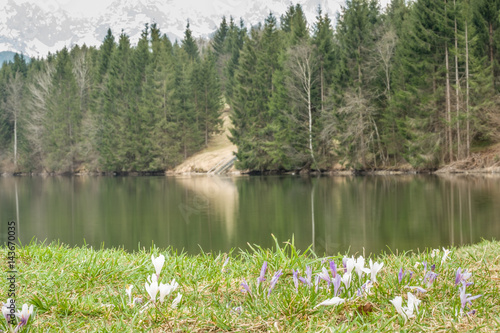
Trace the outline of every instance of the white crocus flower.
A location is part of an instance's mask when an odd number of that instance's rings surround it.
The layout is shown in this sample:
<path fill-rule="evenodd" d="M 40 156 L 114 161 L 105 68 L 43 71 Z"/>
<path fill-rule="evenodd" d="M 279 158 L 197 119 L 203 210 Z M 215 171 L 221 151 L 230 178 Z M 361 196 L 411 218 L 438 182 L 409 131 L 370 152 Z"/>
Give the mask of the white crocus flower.
<path fill-rule="evenodd" d="M 363 273 L 369 273 L 370 271 L 366 268 L 364 267 L 365 263 L 365 259 L 361 256 L 359 256 L 356 260 L 354 266 L 355 264 L 355 270 L 361 280 Z"/>
<path fill-rule="evenodd" d="M 156 258 L 155 259 L 153 254 L 151 257 L 151 259 L 156 271 L 157 278 L 159 278 L 159 276 L 165 261 L 165 259 L 164 255 L 161 254 Z"/>
<path fill-rule="evenodd" d="M 345 302 L 345 299 L 338 297 L 332 297 L 334 298 L 328 299 L 322 302 L 315 306 L 315 308 L 321 306 L 338 305 Z"/>
<path fill-rule="evenodd" d="M 406 294 L 408 295 L 408 299 L 407 306 L 402 307 L 402 299 L 400 296 L 396 296 L 393 300 L 389 301 L 395 306 L 397 312 L 404 318 L 406 324 L 407 319 L 411 319 L 411 318 L 415 317 L 414 312 L 414 311 L 418 313 L 418 305 L 422 302 L 411 293 L 409 292 Z"/>
<path fill-rule="evenodd" d="M 28 308 L 28 304 L 23 304 L 22 309 L 22 310 L 17 312 L 16 315 L 19 319 L 18 328 L 17 326 L 16 331 L 20 328 L 26 325 L 30 317 L 33 312 L 33 305 L 30 305 Z"/>
<path fill-rule="evenodd" d="M 377 274 L 383 266 L 384 265 L 382 261 L 382 263 L 373 263 L 371 259 L 370 260 L 369 264 L 370 266 L 369 272 L 371 275 L 371 280 L 374 284 L 375 283 L 377 282 L 376 277 Z"/>
<path fill-rule="evenodd" d="M 412 309 L 412 313 L 414 309 L 417 314 L 418 312 L 418 307 L 421 302 L 415 295 L 409 292 L 407 293 L 408 299 L 408 309 Z"/>
<path fill-rule="evenodd" d="M 347 290 L 348 289 L 349 289 L 352 276 L 352 274 L 350 273 L 346 273 L 342 276 L 341 280 L 344 284 Z"/>
<path fill-rule="evenodd" d="M 132 288 L 135 286 L 131 285 L 127 285 L 125 290 L 129 298 L 129 304 L 133 303 L 132 302 Z"/>
<path fill-rule="evenodd" d="M 356 261 L 352 257 L 350 258 L 345 258 L 346 273 L 350 275 L 355 267 L 355 265 Z"/>
<path fill-rule="evenodd" d="M 452 251 L 444 248 L 443 249 L 444 252 L 441 262 L 442 265 L 446 260 L 451 252 Z"/>
<path fill-rule="evenodd" d="M 9 306 L 13 303 L 11 299 L 9 298 L 6 303 L 3 304 L 2 309 L 2 313 L 4 317 L 7 322 L 10 322 L 11 309 L 8 307 L 6 306 L 10 305 Z"/>
<path fill-rule="evenodd" d="M 174 299 L 172 303 L 172 307 L 173 309 L 177 308 L 177 307 L 181 300 L 182 296 L 179 292 L 178 295 L 175 299 Z"/>
<path fill-rule="evenodd" d="M 154 273 L 151 277 L 148 277 L 148 282 L 145 283 L 145 288 L 151 299 L 154 304 L 156 300 L 156 296 L 159 290 L 159 287 L 156 276 Z"/>
<path fill-rule="evenodd" d="M 169 283 L 166 284 L 160 283 L 159 287 L 160 297 L 160 302 L 163 303 L 166 296 L 170 295 L 178 286 L 178 283 L 177 283 L 174 278 L 169 285 Z"/>

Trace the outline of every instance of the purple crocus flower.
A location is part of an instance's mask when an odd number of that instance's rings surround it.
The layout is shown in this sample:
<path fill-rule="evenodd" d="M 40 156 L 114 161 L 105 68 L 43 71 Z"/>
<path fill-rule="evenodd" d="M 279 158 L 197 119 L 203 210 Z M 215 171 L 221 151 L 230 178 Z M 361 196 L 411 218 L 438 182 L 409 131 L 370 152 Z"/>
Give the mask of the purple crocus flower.
<path fill-rule="evenodd" d="M 401 283 L 405 275 L 405 274 L 402 267 L 401 267 L 399 272 L 398 275 L 398 279 L 399 283 Z"/>
<path fill-rule="evenodd" d="M 433 271 L 434 273 L 436 265 L 434 263 L 431 267 L 431 271 Z"/>
<path fill-rule="evenodd" d="M 342 279 L 340 275 L 341 274 L 337 274 L 335 278 L 333 280 L 334 292 L 334 296 L 337 296 L 339 289 L 341 285 Z"/>
<path fill-rule="evenodd" d="M 472 275 L 472 273 L 468 273 L 466 269 L 462 272 L 460 266 L 457 270 L 456 274 L 455 285 L 457 285 L 462 282 L 467 282 L 466 280 L 470 278 Z M 467 285 L 470 285 L 472 283 L 467 283 Z"/>
<path fill-rule="evenodd" d="M 310 288 L 312 285 L 312 270 L 310 266 L 306 266 L 306 278 L 302 277 L 298 277 L 299 281 L 300 281 L 305 284 L 309 286 Z"/>
<path fill-rule="evenodd" d="M 270 283 L 270 287 L 268 293 L 268 297 L 274 288 L 279 278 L 282 274 L 282 273 L 281 269 L 277 271 L 273 277 Z"/>
<path fill-rule="evenodd" d="M 243 283 L 242 281 L 241 286 L 245 289 L 241 291 L 245 292 L 245 291 L 249 294 L 251 294 L 251 292 L 250 288 L 245 279 L 243 279 Z"/>
<path fill-rule="evenodd" d="M 297 270 L 293 270 L 293 281 L 296 288 L 296 291 L 298 291 L 299 281 L 298 275 L 299 271 Z"/>
<path fill-rule="evenodd" d="M 425 276 L 423 282 L 425 283 L 427 280 L 427 285 L 430 286 L 431 286 L 436 279 L 438 275 L 437 273 L 430 271 Z"/>
<path fill-rule="evenodd" d="M 335 263 L 332 259 L 330 262 L 330 269 L 332 273 L 332 277 L 335 278 L 337 274 L 337 268 Z"/>
<path fill-rule="evenodd" d="M 409 271 L 410 279 L 411 280 L 413 276 L 414 272 L 413 271 Z"/>
<path fill-rule="evenodd" d="M 407 288 L 410 288 L 412 290 L 416 290 L 418 294 L 419 293 L 426 293 L 427 291 L 427 290 L 421 287 L 417 286 L 410 286 Z"/>
<path fill-rule="evenodd" d="M 268 264 L 267 261 L 265 261 L 262 266 L 260 273 L 260 275 L 257 279 L 257 287 L 262 281 L 263 283 L 266 279 L 265 276 Z"/>
<path fill-rule="evenodd" d="M 318 277 L 323 280 L 327 282 L 328 284 L 328 286 L 333 282 L 327 269 L 323 267 L 322 270 L 322 272 L 318 274 Z"/>
<path fill-rule="evenodd" d="M 459 287 L 460 293 L 461 307 L 462 311 L 464 309 L 466 304 L 468 303 L 471 305 L 472 305 L 471 301 L 476 299 L 482 296 L 482 295 L 471 296 L 471 294 L 466 294 L 466 284 L 464 283 L 463 282 L 461 287 Z"/>

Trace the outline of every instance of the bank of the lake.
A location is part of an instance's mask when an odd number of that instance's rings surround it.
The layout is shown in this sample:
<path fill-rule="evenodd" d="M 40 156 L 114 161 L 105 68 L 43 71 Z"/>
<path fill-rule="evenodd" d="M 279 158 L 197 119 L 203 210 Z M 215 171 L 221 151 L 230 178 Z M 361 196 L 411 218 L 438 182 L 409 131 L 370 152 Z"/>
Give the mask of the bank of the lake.
<path fill-rule="evenodd" d="M 317 290 L 314 282 L 318 274 L 325 271 L 324 279 L 332 279 L 336 267 L 336 274 L 345 278 L 347 274 L 341 269 L 344 254 L 321 259 L 311 252 L 299 254 L 291 244 L 279 243 L 269 250 L 253 246 L 244 251 L 233 251 L 229 253 L 189 255 L 155 248 L 130 253 L 120 249 L 94 249 L 86 247 L 69 247 L 55 243 L 42 245 L 30 244 L 15 249 L 16 278 L 16 301 L 19 306 L 24 303 L 34 304 L 35 314 L 28 323 L 31 332 L 54 330 L 72 332 L 104 331 L 115 332 L 149 331 L 153 332 L 202 331 L 369 331 L 373 332 L 402 331 L 415 332 L 466 331 L 491 332 L 500 330 L 499 274 L 500 266 L 500 242 L 483 241 L 479 244 L 457 248 L 450 248 L 451 252 L 426 250 L 422 252 L 387 253 L 366 260 L 364 269 L 374 268 L 376 263 L 383 263 L 381 270 L 373 269 L 377 281 L 369 289 L 363 282 L 375 276 L 366 273 L 360 280 L 354 270 L 350 279 L 337 292 L 338 299 L 332 299 L 337 288 L 321 279 Z M 159 281 L 167 284 L 174 279 L 179 286 L 161 303 L 157 301 L 156 308 L 149 306 L 145 283 L 155 272 L 151 256 L 157 258 L 160 254 L 165 256 L 164 266 L 159 273 Z M 408 319 L 397 312 L 393 303 L 398 303 L 398 296 L 402 298 L 402 314 L 414 309 L 405 299 L 410 298 L 418 305 Z M 257 280 L 266 261 L 268 265 L 258 288 Z M 126 289 L 126 285 L 133 285 L 130 300 L 136 299 L 130 304 Z M 2 281 L 2 300 L 7 298 L 6 282 Z M 338 305 L 318 305 L 329 298 Z M 7 248 L 1 247 L 0 252 L 2 258 L 7 258 Z M 2 263 L 2 276 L 6 276 L 9 267 Z M 299 270 L 300 281 L 294 280 L 294 270 Z M 357 259 L 356 264 L 360 264 L 359 253 L 348 253 Z M 183 295 L 176 307 L 172 303 L 179 295 Z M 311 267 L 312 279 L 306 275 L 307 267 Z M 242 292 L 245 281 L 250 291 Z M 456 275 L 459 268 L 462 275 Z"/>

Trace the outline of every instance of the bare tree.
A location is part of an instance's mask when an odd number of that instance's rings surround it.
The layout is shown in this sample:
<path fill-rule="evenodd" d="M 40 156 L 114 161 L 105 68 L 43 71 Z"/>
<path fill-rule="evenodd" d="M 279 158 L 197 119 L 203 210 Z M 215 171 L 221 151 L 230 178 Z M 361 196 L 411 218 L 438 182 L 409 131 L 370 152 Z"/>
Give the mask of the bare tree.
<path fill-rule="evenodd" d="M 26 119 L 27 127 L 26 133 L 34 158 L 37 159 L 39 164 L 43 164 L 43 155 L 44 151 L 43 146 L 43 142 L 45 127 L 45 119 L 48 109 L 48 100 L 52 86 L 52 79 L 54 72 L 53 64 L 47 63 L 45 69 L 35 74 L 33 82 L 29 86 L 29 91 L 31 95 L 30 102 L 30 116 Z"/>
<path fill-rule="evenodd" d="M 22 75 L 20 72 L 16 72 L 9 82 L 7 89 L 7 96 L 5 104 L 7 113 L 9 114 L 10 118 L 14 125 L 14 166 L 17 167 L 18 155 L 18 125 L 23 106 L 22 102 L 23 100 L 22 94 L 24 85 Z"/>
<path fill-rule="evenodd" d="M 361 164 L 363 168 L 367 168 L 367 163 L 366 158 L 369 151 L 370 147 L 375 147 L 375 143 L 379 140 L 378 128 L 374 119 L 375 109 L 369 98 L 362 93 L 358 88 L 356 92 L 352 91 L 347 92 L 345 96 L 345 104 L 338 111 L 344 125 L 338 133 L 341 139 L 341 143 L 346 147 L 351 146 L 355 149 L 351 160 L 358 164 L 361 159 Z"/>
<path fill-rule="evenodd" d="M 384 73 L 385 93 L 387 100 L 391 100 L 391 71 L 393 62 L 392 60 L 397 42 L 397 35 L 393 29 L 388 29 L 382 36 L 375 46 L 377 56 L 377 60 L 380 64 Z"/>
<path fill-rule="evenodd" d="M 89 66 L 86 59 L 86 52 L 82 50 L 76 57 L 73 62 L 73 69 L 72 69 L 74 77 L 78 87 L 78 91 L 80 99 L 80 112 L 84 113 L 85 103 L 87 96 L 88 89 L 90 82 L 90 71 Z"/>
<path fill-rule="evenodd" d="M 308 126 L 308 148 L 312 162 L 317 168 L 313 146 L 313 130 L 312 132 L 313 120 L 312 89 L 317 79 L 315 72 L 316 61 L 314 55 L 313 48 L 305 42 L 303 42 L 291 48 L 288 53 L 287 67 L 291 75 L 287 76 L 286 85 L 291 97 L 298 104 L 299 115 L 306 115 Z"/>

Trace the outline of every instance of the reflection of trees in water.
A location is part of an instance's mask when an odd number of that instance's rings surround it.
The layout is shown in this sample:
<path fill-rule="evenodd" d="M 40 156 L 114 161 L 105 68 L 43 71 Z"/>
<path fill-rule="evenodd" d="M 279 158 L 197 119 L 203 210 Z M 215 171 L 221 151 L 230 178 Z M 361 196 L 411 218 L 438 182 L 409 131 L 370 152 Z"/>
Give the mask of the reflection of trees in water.
<path fill-rule="evenodd" d="M 226 237 L 230 239 L 234 238 L 236 216 L 238 212 L 238 191 L 232 178 L 215 176 L 189 176 L 185 177 L 176 178 L 176 181 L 186 189 L 190 190 L 193 194 L 181 209 L 185 209 L 188 214 L 209 214 L 214 213 L 220 216 L 220 220 L 224 221 L 226 233 Z"/>
<path fill-rule="evenodd" d="M 487 237 L 500 234 L 500 224 L 492 222 L 498 220 L 499 207 L 495 203 L 500 201 L 500 177 L 476 177 L 472 178 L 455 176 L 444 178 L 433 176 L 368 176 L 364 177 L 335 177 L 325 180 L 318 189 L 319 207 L 316 219 L 318 224 L 324 223 L 325 242 L 333 248 L 328 253 L 344 252 L 351 246 L 351 252 L 360 251 L 365 248 L 369 251 L 381 251 L 386 244 L 392 250 L 422 249 L 426 247 L 435 247 L 464 244 L 479 241 L 481 237 Z"/>

